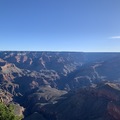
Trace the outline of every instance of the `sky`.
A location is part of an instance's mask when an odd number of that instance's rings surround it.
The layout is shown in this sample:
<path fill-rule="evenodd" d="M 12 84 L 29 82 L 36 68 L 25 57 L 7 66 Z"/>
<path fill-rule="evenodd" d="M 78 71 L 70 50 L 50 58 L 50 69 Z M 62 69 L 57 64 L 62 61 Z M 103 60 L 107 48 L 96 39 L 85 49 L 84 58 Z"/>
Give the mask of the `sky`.
<path fill-rule="evenodd" d="M 36 51 L 66 51 L 89 52 L 120 52 L 120 0 L 0 0 L 0 50 L 5 51 L 3 50 Z"/>

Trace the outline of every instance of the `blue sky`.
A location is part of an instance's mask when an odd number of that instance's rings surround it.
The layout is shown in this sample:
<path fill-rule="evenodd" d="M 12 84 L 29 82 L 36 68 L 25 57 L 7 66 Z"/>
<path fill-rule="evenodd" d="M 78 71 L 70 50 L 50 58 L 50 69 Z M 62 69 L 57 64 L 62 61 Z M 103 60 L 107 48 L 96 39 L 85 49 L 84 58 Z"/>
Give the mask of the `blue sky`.
<path fill-rule="evenodd" d="M 0 45 L 0 50 L 21 50 L 42 51 L 73 51 L 96 52 L 120 52 L 120 0 L 0 0 L 0 41 L 1 47 Z"/>

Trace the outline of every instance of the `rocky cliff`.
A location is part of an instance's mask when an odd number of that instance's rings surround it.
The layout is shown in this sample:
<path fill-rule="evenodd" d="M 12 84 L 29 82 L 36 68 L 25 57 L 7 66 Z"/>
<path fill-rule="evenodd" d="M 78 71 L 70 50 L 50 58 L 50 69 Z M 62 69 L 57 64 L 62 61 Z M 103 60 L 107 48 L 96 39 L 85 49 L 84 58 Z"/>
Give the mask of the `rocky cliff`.
<path fill-rule="evenodd" d="M 26 120 L 33 119 L 33 118 L 37 119 L 52 120 L 74 120 L 72 119 L 79 120 L 120 120 L 120 111 L 119 107 L 120 97 L 120 68 L 119 70 L 120 64 L 120 53 L 94 53 L 72 52 L 31 52 L 21 51 L 23 52 L 17 51 L 2 51 L 0 54 L 0 96 L 1 100 L 5 102 L 5 104 L 10 104 L 12 103 L 16 105 L 16 109 L 17 113 L 21 115 L 24 108 L 24 115 Z"/>

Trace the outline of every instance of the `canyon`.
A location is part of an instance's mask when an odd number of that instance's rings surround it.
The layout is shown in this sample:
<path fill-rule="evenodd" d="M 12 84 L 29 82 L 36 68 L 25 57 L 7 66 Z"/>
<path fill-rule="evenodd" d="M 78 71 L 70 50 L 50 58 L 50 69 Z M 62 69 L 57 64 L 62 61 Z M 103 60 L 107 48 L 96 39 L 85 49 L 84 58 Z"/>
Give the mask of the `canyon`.
<path fill-rule="evenodd" d="M 5 104 L 15 104 L 16 108 L 16 114 L 24 116 L 23 120 L 84 120 L 120 120 L 120 53 L 97 53 L 75 52 L 52 52 L 44 51 L 40 52 L 36 51 L 1 51 L 0 54 L 0 97 Z"/>

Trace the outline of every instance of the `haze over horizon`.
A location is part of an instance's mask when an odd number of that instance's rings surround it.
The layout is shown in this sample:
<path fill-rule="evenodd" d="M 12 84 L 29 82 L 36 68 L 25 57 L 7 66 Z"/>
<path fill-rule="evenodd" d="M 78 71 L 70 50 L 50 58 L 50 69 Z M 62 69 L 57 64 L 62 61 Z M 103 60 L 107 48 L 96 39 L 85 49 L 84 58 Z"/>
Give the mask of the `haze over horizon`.
<path fill-rule="evenodd" d="M 8 1 L 6 0 L 0 0 L 0 41 L 1 45 L 0 50 L 8 50 L 13 51 L 11 50 L 17 51 L 15 50 L 24 51 L 60 51 L 95 52 L 120 52 L 120 23 L 119 25 L 120 17 L 120 0 L 102 0 L 98 1 L 94 0 L 74 0 L 76 1 L 70 0 L 35 0 L 37 1 L 29 0 L 23 0 L 19 1 L 13 0 Z"/>

